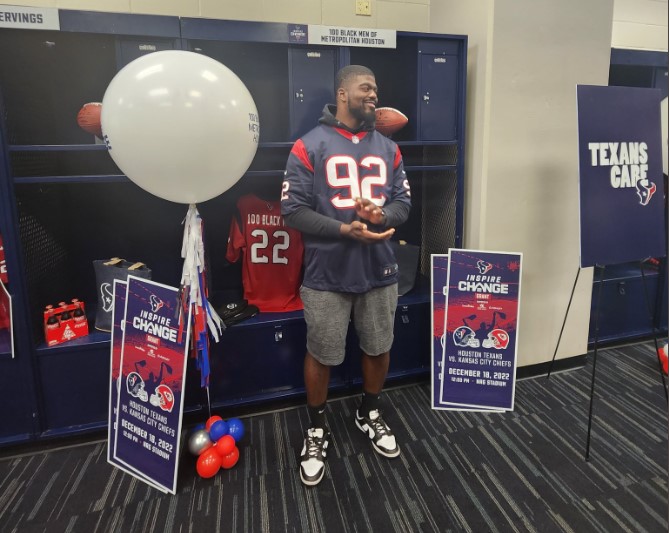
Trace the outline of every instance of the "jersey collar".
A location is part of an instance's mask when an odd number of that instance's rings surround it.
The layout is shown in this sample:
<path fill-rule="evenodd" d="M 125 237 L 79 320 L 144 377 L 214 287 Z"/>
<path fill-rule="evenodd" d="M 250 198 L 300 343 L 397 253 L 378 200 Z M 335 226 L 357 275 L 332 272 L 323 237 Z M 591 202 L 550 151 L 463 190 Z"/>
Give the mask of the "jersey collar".
<path fill-rule="evenodd" d="M 357 133 L 353 133 L 341 128 L 335 127 L 334 128 L 335 131 L 349 140 L 355 144 L 361 141 L 369 132 L 367 131 L 361 131 Z"/>

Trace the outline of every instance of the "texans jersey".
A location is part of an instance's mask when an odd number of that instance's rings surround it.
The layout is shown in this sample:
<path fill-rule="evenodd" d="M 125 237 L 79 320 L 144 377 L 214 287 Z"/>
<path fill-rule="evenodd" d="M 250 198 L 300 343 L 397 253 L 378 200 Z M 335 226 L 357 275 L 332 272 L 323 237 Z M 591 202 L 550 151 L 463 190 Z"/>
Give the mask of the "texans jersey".
<path fill-rule="evenodd" d="M 282 214 L 288 215 L 304 207 L 348 225 L 357 219 L 354 203 L 356 197 L 370 199 L 379 207 L 394 202 L 404 202 L 410 206 L 410 191 L 399 148 L 393 141 L 374 130 L 352 133 L 342 128 L 320 124 L 295 143 L 288 158 L 281 200 Z M 398 267 L 391 244 L 388 240 L 369 244 L 338 236 L 315 235 L 305 231 L 303 235 L 305 250 L 305 267 L 303 284 L 310 288 L 337 292 L 360 293 L 398 282 Z M 386 229 L 367 222 L 370 231 L 380 232 Z"/>
<path fill-rule="evenodd" d="M 233 217 L 227 247 L 226 259 L 231 262 L 236 262 L 242 257 L 242 279 L 244 290 L 244 298 L 263 312 L 282 312 L 303 309 L 299 293 L 303 255 L 303 245 L 301 233 L 286 226 L 280 212 L 280 203 L 263 200 L 252 194 L 239 198 L 237 205 L 239 218 Z"/>

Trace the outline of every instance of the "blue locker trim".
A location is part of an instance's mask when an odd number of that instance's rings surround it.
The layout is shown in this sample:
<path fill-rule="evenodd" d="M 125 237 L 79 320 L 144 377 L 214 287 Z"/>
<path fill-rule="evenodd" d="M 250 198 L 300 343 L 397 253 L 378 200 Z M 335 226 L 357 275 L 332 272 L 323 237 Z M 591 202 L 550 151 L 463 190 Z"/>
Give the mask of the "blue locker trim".
<path fill-rule="evenodd" d="M 458 166 L 456 165 L 417 165 L 415 166 L 406 166 L 405 169 L 407 171 L 428 171 L 449 170 L 457 170 Z"/>
<path fill-rule="evenodd" d="M 398 141 L 397 144 L 400 148 L 403 146 L 442 146 L 457 145 L 459 140 L 455 139 L 456 140 L 444 141 Z"/>
<path fill-rule="evenodd" d="M 106 151 L 107 149 L 106 145 L 86 144 L 81 144 L 77 145 L 9 145 L 9 152 L 52 152 L 59 151 L 57 152 L 76 151 Z"/>
<path fill-rule="evenodd" d="M 19 184 L 59 183 L 102 183 L 125 182 L 131 181 L 124 175 L 81 175 L 71 176 L 48 176 L 26 177 L 20 177 L 14 178 L 14 183 Z"/>
<path fill-rule="evenodd" d="M 136 53 L 134 46 L 128 45 L 150 44 L 155 45 L 156 51 L 167 50 L 180 50 L 182 47 L 182 40 L 178 38 L 166 39 L 160 39 L 155 36 L 132 36 L 125 38 L 120 38 L 116 39 L 115 45 L 117 64 L 117 69 L 120 70 L 129 63 L 135 59 L 150 52 Z"/>
<path fill-rule="evenodd" d="M 277 325 L 282 325 L 296 321 L 303 320 L 304 316 L 303 311 L 295 311 L 283 313 L 259 313 L 254 317 L 247 319 L 230 327 L 236 330 L 236 329 L 260 326 Z"/>
<path fill-rule="evenodd" d="M 464 40 L 466 43 L 467 36 L 460 34 L 452 34 L 430 33 L 414 32 L 402 31 L 398 31 L 397 34 L 398 37 L 407 37 L 421 39 L 438 39 L 442 40 L 446 39 L 459 40 Z"/>
<path fill-rule="evenodd" d="M 462 247 L 464 235 L 464 219 L 465 199 L 464 195 L 465 189 L 464 171 L 465 157 L 466 131 L 466 116 L 465 102 L 466 98 L 468 38 L 467 36 L 463 36 L 461 42 L 460 58 L 462 63 L 460 65 L 460 72 L 464 72 L 464 75 L 459 76 L 459 83 L 456 109 L 457 108 L 459 115 L 457 119 L 457 124 L 456 131 L 458 131 L 461 140 L 459 144 L 459 151 L 457 161 L 457 180 L 458 178 L 456 197 L 456 213 L 460 214 L 456 218 L 455 247 Z"/>
<path fill-rule="evenodd" d="M 62 145 L 8 145 L 9 152 L 26 151 L 44 152 L 47 151 L 107 151 L 106 145 L 100 144 L 82 144 Z M 268 148 L 292 148 L 293 142 L 260 142 L 257 149 Z M 411 142 L 417 145 L 429 143 Z M 438 142 L 433 144 L 444 144 Z M 456 144 L 454 143 L 446 143 L 449 144 Z M 412 144 L 407 142 L 406 144 Z"/>
<path fill-rule="evenodd" d="M 667 52 L 657 51 L 636 50 L 612 48 L 611 53 L 610 64 L 615 65 L 632 65 L 658 67 L 667 67 L 669 55 Z"/>
<path fill-rule="evenodd" d="M 428 54 L 457 55 L 459 51 L 459 41 L 428 40 L 426 39 L 420 39 L 417 44 L 419 54 Z"/>
<path fill-rule="evenodd" d="M 293 144 L 292 142 L 262 142 L 260 143 L 259 144 L 258 149 L 267 148 L 292 148 Z"/>
<path fill-rule="evenodd" d="M 119 13 L 105 13 L 88 11 L 68 10 L 59 10 L 60 23 L 61 31 L 111 34 L 116 35 L 135 35 L 145 37 L 162 37 L 179 38 L 181 34 L 180 19 L 175 16 L 150 15 Z"/>
<path fill-rule="evenodd" d="M 39 408 L 38 390 L 36 386 L 37 377 L 33 367 L 34 353 L 32 342 L 32 328 L 28 319 L 29 313 L 28 308 L 29 304 L 26 278 L 19 274 L 25 272 L 23 261 L 24 255 L 22 250 L 18 227 L 14 222 L 18 217 L 10 164 L 5 123 L 0 120 L 0 229 L 2 233 L 5 258 L 9 278 L 8 289 L 12 297 L 12 304 L 15 359 L 3 356 L 0 362 L 0 388 L 4 393 L 16 386 L 16 389 L 10 398 L 3 397 L 3 405 L 1 409 L 3 428 L 9 428 L 17 434 L 34 436 L 39 430 L 39 424 L 42 417 Z M 4 101 L 0 92 L 0 116 L 6 116 Z M 16 402 L 16 406 L 9 406 L 8 401 Z"/>
<path fill-rule="evenodd" d="M 76 339 L 57 345 L 49 347 L 44 343 L 37 346 L 36 351 L 40 357 L 55 355 L 61 352 L 74 352 L 102 346 L 109 345 L 111 337 L 110 333 L 98 331 L 94 329 L 92 324 L 90 324 L 89 333 L 87 336 Z"/>
<path fill-rule="evenodd" d="M 181 21 L 181 35 L 182 39 L 203 40 L 268 42 L 281 43 L 289 43 L 289 24 L 279 23 L 269 23 L 245 21 L 209 19 L 183 17 Z"/>

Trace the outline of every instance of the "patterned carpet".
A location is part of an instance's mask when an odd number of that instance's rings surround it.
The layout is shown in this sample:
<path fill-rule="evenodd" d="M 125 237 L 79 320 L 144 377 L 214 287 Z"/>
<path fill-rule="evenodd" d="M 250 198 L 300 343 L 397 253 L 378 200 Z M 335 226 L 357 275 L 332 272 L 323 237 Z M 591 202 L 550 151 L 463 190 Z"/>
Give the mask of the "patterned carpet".
<path fill-rule="evenodd" d="M 317 487 L 305 488 L 300 481 L 297 466 L 307 409 L 293 408 L 244 418 L 247 433 L 240 445 L 241 457 L 236 467 L 204 480 L 195 474 L 195 460 L 186 450 L 181 458 L 177 496 L 165 495 L 106 464 L 106 443 L 98 441 L 9 457 L 0 450 L 0 531 L 5 532 L 322 532 L 564 532 L 667 532 L 667 408 L 651 342 L 599 351 L 590 462 L 584 461 L 591 367 L 518 381 L 514 413 L 488 414 L 430 411 L 428 382 L 389 390 L 384 394 L 387 417 L 402 446 L 402 455 L 393 461 L 377 456 L 352 421 L 356 398 L 335 399 L 328 404 L 328 418 L 334 436 L 325 479 Z"/>

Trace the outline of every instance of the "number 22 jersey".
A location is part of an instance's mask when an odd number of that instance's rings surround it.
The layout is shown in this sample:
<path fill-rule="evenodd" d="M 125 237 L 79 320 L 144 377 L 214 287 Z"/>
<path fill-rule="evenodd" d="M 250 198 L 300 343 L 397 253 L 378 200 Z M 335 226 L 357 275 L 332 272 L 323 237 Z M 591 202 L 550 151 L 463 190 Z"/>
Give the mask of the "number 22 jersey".
<path fill-rule="evenodd" d="M 303 309 L 299 293 L 303 255 L 303 245 L 301 233 L 285 225 L 281 214 L 279 201 L 266 201 L 250 193 L 240 198 L 237 203 L 238 217 L 233 217 L 227 247 L 226 259 L 231 262 L 237 262 L 242 256 L 242 281 L 244 289 L 244 298 L 251 304 L 256 305 L 261 312 L 285 312 Z"/>

